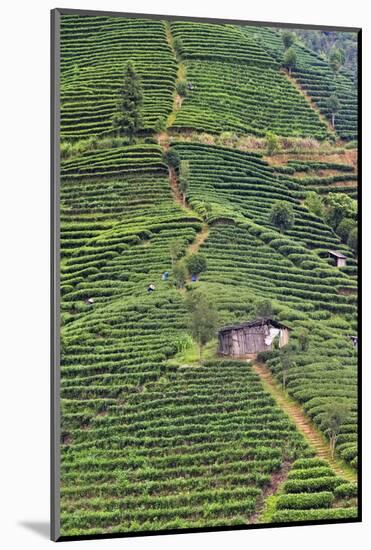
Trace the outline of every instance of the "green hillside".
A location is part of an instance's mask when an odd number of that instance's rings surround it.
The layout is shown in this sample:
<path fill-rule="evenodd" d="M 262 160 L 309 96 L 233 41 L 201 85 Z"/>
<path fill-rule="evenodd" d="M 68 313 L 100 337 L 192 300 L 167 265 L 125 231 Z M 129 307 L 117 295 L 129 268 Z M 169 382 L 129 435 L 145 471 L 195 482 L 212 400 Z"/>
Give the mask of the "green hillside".
<path fill-rule="evenodd" d="M 280 65 L 279 35 L 273 29 L 121 18 L 62 16 L 61 45 L 62 65 L 61 269 L 61 531 L 64 536 L 351 518 L 357 517 L 357 355 L 349 336 L 357 334 L 357 256 L 324 217 L 311 212 L 305 202 L 308 190 L 326 199 L 330 194 L 357 198 L 356 150 L 346 148 L 340 138 L 354 138 L 353 115 L 339 114 L 338 136 L 329 128 L 314 88 L 307 88 L 313 102 L 299 91 L 303 83 L 299 69 L 289 78 Z M 211 298 L 217 309 L 219 326 L 252 319 L 261 300 L 270 301 L 275 318 L 291 327 L 292 365 L 284 374 L 279 350 L 254 360 L 222 358 L 216 354 L 216 338 L 207 344 L 204 361 L 199 361 L 197 346 L 189 334 L 186 298 L 199 290 Z M 143 86 L 143 125 L 131 145 L 127 136 L 116 136 L 112 122 L 126 61 L 132 60 Z M 183 287 L 177 287 L 171 245 L 177 240 L 180 259 L 200 252 L 207 260 L 207 269 L 193 283 L 189 277 Z M 329 403 L 342 402 L 349 412 L 340 429 L 335 456 L 331 458 L 324 421 Z M 286 411 L 255 368 L 263 363 L 283 400 L 300 408 L 321 447 Z M 283 233 L 269 220 L 274 202 L 282 201 L 293 209 L 294 224 Z M 189 182 L 186 199 L 182 201 L 180 168 L 172 163 L 171 157 L 188 162 Z M 313 75 L 325 70 L 316 53 L 300 47 Z M 266 154 L 266 131 L 275 132 L 281 147 L 273 154 Z M 347 255 L 347 267 L 337 268 L 327 256 L 330 249 Z M 182 78 L 193 85 L 181 99 L 176 86 Z M 299 343 L 303 329 L 309 336 L 309 346 L 301 350 Z M 217 143 L 227 131 L 233 142 L 228 148 Z M 247 148 L 243 138 L 254 139 L 255 147 Z M 158 130 L 159 119 L 168 123 Z"/>
<path fill-rule="evenodd" d="M 257 41 L 243 34 L 241 29 L 227 25 L 221 26 L 198 24 L 187 22 L 171 23 L 171 30 L 175 40 L 180 40 L 179 57 L 184 64 L 186 73 L 194 88 L 185 99 L 173 125 L 175 129 L 193 128 L 203 131 L 215 132 L 230 131 L 260 135 L 264 135 L 268 127 L 280 135 L 287 136 L 310 136 L 322 139 L 327 136 L 327 127 L 290 82 L 279 70 L 279 66 L 271 56 L 267 54 Z M 263 111 L 261 105 L 265 106 Z"/>
<path fill-rule="evenodd" d="M 340 137 L 346 139 L 357 139 L 357 90 L 352 78 L 346 68 L 342 68 L 337 76 L 335 77 L 327 61 L 298 41 L 293 46 L 297 56 L 297 63 L 292 72 L 299 85 L 306 91 L 324 115 L 330 119 L 330 115 L 327 103 L 328 98 L 334 94 L 339 98 L 340 108 L 337 118 L 336 130 Z M 260 44 L 262 48 L 266 49 L 278 63 L 282 65 L 284 48 L 279 32 L 266 28 L 249 26 L 243 29 L 248 37 L 254 37 Z"/>
<path fill-rule="evenodd" d="M 153 129 L 159 117 L 168 115 L 172 107 L 172 95 L 176 74 L 176 65 L 169 46 L 166 41 L 164 23 L 160 21 L 118 18 L 62 16 L 61 29 L 61 139 L 79 139 L 107 134 L 112 130 L 111 120 L 122 78 L 123 65 L 129 60 L 134 61 L 138 72 L 142 78 L 145 95 L 143 114 L 146 129 Z"/>

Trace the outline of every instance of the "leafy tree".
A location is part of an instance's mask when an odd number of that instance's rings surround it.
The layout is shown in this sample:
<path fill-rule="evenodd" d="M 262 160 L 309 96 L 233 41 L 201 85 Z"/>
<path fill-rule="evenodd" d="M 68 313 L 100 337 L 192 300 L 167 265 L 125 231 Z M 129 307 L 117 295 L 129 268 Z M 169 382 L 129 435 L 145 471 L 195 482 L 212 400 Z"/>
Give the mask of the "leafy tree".
<path fill-rule="evenodd" d="M 267 317 L 272 318 L 274 314 L 273 309 L 273 307 L 271 301 L 267 299 L 263 299 L 258 302 L 256 306 L 256 317 Z"/>
<path fill-rule="evenodd" d="M 140 112 L 143 101 L 143 93 L 140 79 L 135 71 L 133 63 L 129 61 L 126 66 L 124 72 L 123 84 L 120 93 L 120 100 L 117 106 L 117 111 L 113 118 L 113 124 L 118 136 L 123 135 L 128 137 L 130 143 L 133 143 L 135 134 L 142 126 L 142 117 Z"/>
<path fill-rule="evenodd" d="M 186 300 L 186 305 L 189 315 L 188 324 L 190 332 L 192 336 L 199 346 L 200 357 L 200 361 L 202 361 L 203 348 L 208 342 L 214 338 L 218 323 L 218 315 L 215 305 L 210 300 L 206 294 L 199 290 L 188 293 Z"/>
<path fill-rule="evenodd" d="M 287 49 L 284 55 L 284 65 L 288 68 L 289 72 L 290 76 L 291 74 L 292 68 L 294 68 L 295 67 L 297 62 L 297 58 L 295 50 L 291 47 Z"/>
<path fill-rule="evenodd" d="M 179 172 L 179 184 L 180 190 L 182 194 L 183 200 L 183 206 L 185 206 L 187 193 L 188 192 L 189 182 L 190 168 L 189 161 L 187 160 L 182 160 L 180 161 Z"/>
<path fill-rule="evenodd" d="M 286 50 L 291 47 L 294 43 L 296 38 L 294 33 L 290 31 L 284 31 L 281 36 L 284 47 L 285 51 Z"/>
<path fill-rule="evenodd" d="M 207 270 L 207 261 L 205 257 L 201 254 L 197 253 L 195 253 L 190 255 L 186 258 L 186 261 L 187 267 L 190 273 L 198 275 L 199 274 Z"/>
<path fill-rule="evenodd" d="M 164 156 L 164 160 L 168 165 L 169 166 L 175 169 L 179 168 L 180 162 L 180 158 L 176 150 L 175 150 L 171 148 L 169 150 L 165 152 Z"/>
<path fill-rule="evenodd" d="M 311 191 L 307 193 L 304 201 L 304 205 L 308 208 L 308 210 L 317 216 L 321 218 L 324 218 L 325 214 L 325 209 L 323 201 L 321 197 L 315 191 Z"/>
<path fill-rule="evenodd" d="M 184 48 L 183 43 L 180 37 L 175 37 L 173 42 L 173 46 L 177 54 L 180 55 L 182 54 Z"/>
<path fill-rule="evenodd" d="M 271 156 L 272 155 L 279 149 L 279 145 L 278 138 L 272 131 L 267 131 L 266 134 L 267 154 Z"/>
<path fill-rule="evenodd" d="M 348 218 L 344 218 L 339 224 L 336 230 L 337 233 L 344 243 L 347 243 L 348 241 L 349 236 L 351 232 L 356 226 L 356 222 L 352 219 Z"/>
<path fill-rule="evenodd" d="M 206 222 L 210 217 L 212 213 L 213 208 L 211 203 L 207 202 L 204 202 L 203 204 L 205 212 L 204 220 L 205 218 Z"/>
<path fill-rule="evenodd" d="M 292 355 L 292 350 L 287 345 L 286 347 L 282 349 L 280 354 L 280 358 L 282 377 L 282 385 L 285 390 L 286 386 L 288 374 L 291 368 L 295 366 Z"/>
<path fill-rule="evenodd" d="M 345 218 L 351 218 L 356 219 L 357 211 L 357 202 L 353 199 L 344 193 L 329 193 L 327 197 L 325 202 L 326 206 L 326 216 L 329 224 L 336 230 L 341 221 Z"/>
<path fill-rule="evenodd" d="M 335 449 L 338 438 L 342 427 L 347 420 L 349 416 L 350 410 L 348 405 L 344 403 L 336 401 L 333 401 L 327 405 L 326 409 L 321 422 L 322 428 L 328 436 L 330 441 L 331 456 L 334 457 Z"/>
<path fill-rule="evenodd" d="M 299 349 L 302 351 L 307 351 L 309 344 L 309 333 L 307 329 L 304 328 L 299 331 L 298 336 Z"/>
<path fill-rule="evenodd" d="M 178 81 L 176 85 L 176 89 L 179 96 L 184 97 L 186 97 L 188 94 L 188 88 L 187 81 L 183 79 L 182 79 Z"/>
<path fill-rule="evenodd" d="M 173 268 L 173 273 L 175 280 L 177 288 L 183 288 L 187 279 L 188 273 L 188 271 L 184 260 L 179 261 L 174 264 Z"/>
<path fill-rule="evenodd" d="M 154 129 L 156 133 L 164 132 L 166 129 L 166 121 L 165 117 L 159 117 L 156 122 L 155 125 Z"/>
<path fill-rule="evenodd" d="M 356 227 L 354 227 L 351 231 L 348 238 L 348 246 L 352 249 L 356 256 L 358 255 L 358 228 Z"/>
<path fill-rule="evenodd" d="M 332 121 L 332 125 L 335 129 L 335 117 L 338 112 L 340 108 L 340 104 L 339 100 L 337 96 L 333 94 L 328 98 L 327 103 L 327 107 L 330 113 L 331 113 Z"/>
<path fill-rule="evenodd" d="M 283 232 L 293 227 L 295 221 L 295 217 L 294 213 L 293 208 L 289 203 L 282 201 L 275 201 L 272 206 L 270 216 L 270 222 L 277 227 L 278 227 L 281 232 Z"/>
<path fill-rule="evenodd" d="M 331 32 L 312 30 L 306 30 L 298 29 L 294 31 L 304 42 L 309 48 L 317 52 L 319 55 L 324 56 L 329 60 L 330 53 L 336 48 L 340 50 L 340 54 L 343 59 L 343 63 L 354 75 L 357 63 L 357 37 L 356 33 L 338 32 Z"/>
<path fill-rule="evenodd" d="M 329 54 L 329 64 L 335 76 L 337 75 L 340 69 L 344 63 L 345 61 L 345 55 L 343 50 L 338 48 L 332 48 L 332 49 Z"/>
<path fill-rule="evenodd" d="M 172 263 L 173 267 L 176 261 L 183 252 L 183 245 L 182 241 L 177 239 L 174 239 L 170 241 L 169 246 L 170 255 Z"/>

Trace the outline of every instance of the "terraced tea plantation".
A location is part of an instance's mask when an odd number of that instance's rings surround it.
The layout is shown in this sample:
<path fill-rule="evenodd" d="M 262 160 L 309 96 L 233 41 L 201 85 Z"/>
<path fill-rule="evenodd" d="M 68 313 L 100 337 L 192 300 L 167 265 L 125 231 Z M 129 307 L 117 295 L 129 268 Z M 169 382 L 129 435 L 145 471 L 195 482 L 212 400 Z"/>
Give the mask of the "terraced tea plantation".
<path fill-rule="evenodd" d="M 316 79 L 327 89 L 328 63 L 297 42 L 298 66 L 290 78 L 283 69 L 280 31 L 265 28 L 132 18 L 62 15 L 61 40 L 61 139 L 64 153 L 61 165 L 60 205 L 61 347 L 61 537 L 298 522 L 356 520 L 357 514 L 357 352 L 350 337 L 357 334 L 357 256 L 323 217 L 313 214 L 303 203 L 308 190 L 326 198 L 331 191 L 357 198 L 356 149 L 344 141 L 356 137 L 355 95 L 346 93 L 353 85 L 343 70 L 336 85 L 345 98 L 334 134 L 327 121 Z M 218 357 L 216 336 L 207 342 L 204 360 L 199 359 L 197 343 L 190 335 L 187 297 L 197 289 L 212 299 L 220 326 L 252 320 L 262 299 L 271 303 L 274 318 L 291 328 L 292 364 L 286 373 L 278 349 L 263 357 Z M 112 122 L 127 61 L 132 61 L 143 89 L 142 126 L 132 139 L 114 132 Z M 335 456 L 331 457 L 325 422 L 327 406 L 337 400 L 349 411 L 338 432 Z M 289 416 L 256 368 L 263 362 L 282 400 L 299 407 L 321 447 Z M 208 266 L 194 281 L 188 273 L 184 285 L 177 284 L 176 260 L 189 259 L 190 253 L 203 255 Z M 291 227 L 281 232 L 269 216 L 277 200 L 291 206 L 295 220 Z M 274 156 L 260 146 L 268 130 L 275 133 L 283 144 Z M 338 269 L 328 257 L 330 249 L 346 255 L 347 265 Z M 231 147 L 215 145 L 225 132 L 234 133 Z M 181 187 L 181 166 L 189 168 L 185 199 Z M 308 346 L 300 349 L 300 333 L 308 333 Z M 179 96 L 179 81 L 186 80 L 187 94 Z M 245 138 L 258 145 L 246 148 Z"/>
<path fill-rule="evenodd" d="M 71 431 L 75 449 L 79 449 L 78 473 L 74 454 L 67 448 L 63 460 L 63 475 L 70 485 L 62 491 L 63 501 L 62 521 L 65 529 L 72 534 L 82 529 L 88 533 L 114 526 L 109 532 L 119 531 L 165 529 L 247 523 L 275 471 L 279 469 L 283 461 L 310 454 L 304 441 L 282 412 L 278 410 L 269 394 L 263 391 L 260 381 L 245 362 L 212 362 L 195 368 L 179 367 L 174 373 L 166 372 L 159 381 L 147 382 L 145 391 L 134 391 L 115 404 L 106 404 L 104 411 L 93 419 L 89 430 L 78 428 Z M 88 451 L 93 445 L 94 449 L 93 459 Z"/>
<path fill-rule="evenodd" d="M 223 27 L 185 22 L 171 24 L 171 29 L 176 40 L 181 42 L 180 56 L 184 61 L 187 76 L 194 87 L 185 99 L 172 127 L 178 130 L 193 128 L 202 131 L 219 133 L 225 131 L 230 131 L 259 135 L 265 135 L 267 127 L 283 136 L 309 136 L 323 138 L 328 134 L 327 127 L 285 76 L 280 73 L 278 64 L 254 41 L 246 38 L 239 29 L 227 25 Z"/>
<path fill-rule="evenodd" d="M 334 94 L 339 98 L 340 108 L 336 118 L 336 130 L 340 137 L 347 139 L 357 139 L 357 89 L 351 76 L 346 69 L 341 69 L 335 78 L 327 62 L 317 54 L 307 48 L 302 44 L 296 42 L 293 46 L 298 60 L 292 71 L 293 76 L 301 88 L 307 93 L 323 114 L 330 120 L 331 116 L 327 103 L 328 98 Z M 243 31 L 249 37 L 259 41 L 260 45 L 274 58 L 277 63 L 282 64 L 284 48 L 279 33 L 272 29 L 262 27 L 246 26 Z"/>
<path fill-rule="evenodd" d="M 284 181 L 289 182 L 292 189 L 300 189 L 303 193 L 303 197 L 309 191 L 313 191 L 323 196 L 329 193 L 344 193 L 357 200 L 357 182 L 358 176 L 354 165 L 347 163 L 325 162 L 312 161 L 295 159 L 296 160 L 289 160 L 286 165 L 279 170 L 275 169 L 279 173 L 285 172 Z"/>
<path fill-rule="evenodd" d="M 112 118 L 118 98 L 118 93 L 122 80 L 124 66 L 128 60 L 132 60 L 143 82 L 144 96 L 143 115 L 146 129 L 153 129 L 158 119 L 169 114 L 172 107 L 172 95 L 177 69 L 169 46 L 166 41 L 165 26 L 163 21 L 101 17 L 63 16 L 61 27 L 61 135 L 62 139 L 79 139 L 104 135 L 112 131 Z"/>

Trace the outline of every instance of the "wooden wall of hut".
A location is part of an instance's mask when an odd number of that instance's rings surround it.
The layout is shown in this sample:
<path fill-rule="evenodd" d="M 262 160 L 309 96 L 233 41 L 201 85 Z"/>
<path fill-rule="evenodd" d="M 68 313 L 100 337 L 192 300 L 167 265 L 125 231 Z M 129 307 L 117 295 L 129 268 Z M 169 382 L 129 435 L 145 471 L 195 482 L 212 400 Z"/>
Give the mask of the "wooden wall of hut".
<path fill-rule="evenodd" d="M 219 353 L 236 357 L 241 357 L 250 354 L 255 354 L 264 351 L 272 350 L 272 345 L 268 345 L 265 343 L 266 327 L 262 326 L 256 326 L 254 327 L 246 327 L 233 329 L 219 334 Z"/>

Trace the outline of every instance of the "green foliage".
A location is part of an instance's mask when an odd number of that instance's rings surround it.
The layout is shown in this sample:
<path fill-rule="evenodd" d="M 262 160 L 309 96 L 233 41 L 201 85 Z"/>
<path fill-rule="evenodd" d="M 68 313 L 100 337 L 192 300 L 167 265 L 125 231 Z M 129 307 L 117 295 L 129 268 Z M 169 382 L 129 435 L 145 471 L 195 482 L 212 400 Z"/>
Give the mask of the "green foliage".
<path fill-rule="evenodd" d="M 292 349 L 288 346 L 286 346 L 280 350 L 280 359 L 282 378 L 282 385 L 285 390 L 286 387 L 287 379 L 290 369 L 296 366 L 293 357 Z"/>
<path fill-rule="evenodd" d="M 312 452 L 246 362 L 219 360 L 191 366 L 187 360 L 199 350 L 185 333 L 187 318 L 204 327 L 194 333 L 201 342 L 210 337 L 201 353 L 204 359 L 215 354 L 215 333 L 219 325 L 250 317 L 260 296 L 274 303 L 278 318 L 294 327 L 296 335 L 304 326 L 311 334 L 311 350 L 301 354 L 292 349 L 285 383 L 288 393 L 301 402 L 307 413 L 320 428 L 328 400 L 347 401 L 351 410 L 339 433 L 337 448 L 341 456 L 356 466 L 356 374 L 352 349 L 345 336 L 354 325 L 354 297 L 338 294 L 338 287 L 355 287 L 352 277 L 324 264 L 324 251 L 340 242 L 327 225 L 299 204 L 303 194 L 291 172 L 278 174 L 257 154 L 189 142 L 170 147 L 180 153 L 172 166 L 181 173 L 180 157 L 193 167 L 186 195 L 191 208 L 200 207 L 210 221 L 210 235 L 201 248 L 208 269 L 200 285 L 189 285 L 191 292 L 177 292 L 173 285 L 161 283 L 159 275 L 170 268 L 170 242 L 178 241 L 172 278 L 183 261 L 177 262 L 201 227 L 200 215 L 182 209 L 172 200 L 161 148 L 149 143 L 127 148 L 126 138 L 95 139 L 64 146 L 61 192 L 62 314 L 64 336 L 61 373 L 62 421 L 62 528 L 65 534 L 92 531 L 163 529 L 243 524 L 254 511 L 264 489 L 287 458 L 312 456 Z M 212 48 L 213 29 L 187 22 L 173 22 L 174 34 L 195 33 L 198 40 L 184 40 L 182 47 L 188 76 L 196 83 L 196 93 L 190 93 L 177 115 L 176 128 L 231 131 L 229 146 L 235 145 L 239 133 L 256 133 L 263 138 L 268 127 L 279 135 L 303 134 L 325 137 L 327 129 L 278 69 L 278 64 L 254 41 L 240 39 L 247 30 L 224 26 Z M 146 94 L 142 128 L 148 133 L 170 114 L 176 75 L 174 60 L 166 42 L 163 22 L 131 19 L 122 27 L 121 19 L 105 18 L 98 26 L 95 18 L 65 17 L 64 24 L 62 129 L 67 138 L 105 132 L 118 87 L 117 69 L 133 49 Z M 321 491 L 336 492 L 338 479 L 323 461 L 307 459 L 293 465 L 291 484 L 286 487 L 296 497 Z M 355 516 L 355 508 L 277 509 L 284 521 Z M 323 106 L 330 88 L 319 59 L 313 56 L 302 73 L 301 46 L 294 76 L 315 83 Z M 297 221 L 288 235 L 281 236 L 268 223 L 270 208 L 279 199 L 291 203 Z M 344 85 L 336 130 L 350 136 L 353 131 L 352 96 Z M 285 370 L 280 352 L 265 354 L 269 366 L 280 381 Z M 102 26 L 93 56 L 85 57 L 83 39 Z M 187 316 L 183 295 L 191 295 L 198 286 L 207 290 L 206 298 L 195 297 Z M 93 309 L 82 301 L 87 295 L 95 298 Z M 149 281 L 157 285 L 154 294 L 145 293 Z M 231 50 L 242 65 L 230 63 Z M 255 67 L 244 62 L 253 52 Z M 151 39 L 158 55 L 149 56 Z M 105 94 L 101 97 L 95 90 L 104 84 Z M 297 116 L 282 118 L 287 109 Z M 72 76 L 71 63 L 79 65 Z M 338 82 L 348 81 L 342 73 Z M 216 310 L 221 322 L 215 324 Z"/>
<path fill-rule="evenodd" d="M 298 82 L 307 92 L 324 116 L 331 119 L 331 115 L 327 106 L 327 100 L 330 95 L 335 94 L 341 99 L 341 107 L 337 115 L 336 134 L 342 138 L 348 140 L 357 139 L 357 93 L 356 88 L 357 68 L 357 44 L 356 33 L 331 33 L 316 31 L 304 31 L 299 29 L 294 32 L 301 37 L 311 34 L 310 43 L 319 44 L 316 48 L 317 53 L 307 48 L 302 44 L 294 47 L 297 57 L 297 61 L 293 71 Z M 282 37 L 273 29 L 253 27 L 245 27 L 245 33 L 251 38 L 255 35 L 260 36 L 260 43 L 274 59 L 283 65 L 284 48 L 282 44 Z M 347 45 L 349 44 L 349 56 L 346 52 L 346 59 L 347 67 L 345 71 L 342 66 L 334 79 L 334 73 L 330 66 L 326 55 L 333 46 L 348 49 Z M 313 41 L 311 33 L 316 34 Z M 288 117 L 290 121 L 293 117 Z"/>
<path fill-rule="evenodd" d="M 182 160 L 180 161 L 179 170 L 179 187 L 183 197 L 183 205 L 185 205 L 186 198 L 189 186 L 190 169 L 190 165 L 189 160 Z"/>
<path fill-rule="evenodd" d="M 322 57 L 325 56 L 328 61 L 330 54 L 334 48 L 342 50 L 344 58 L 344 64 L 347 70 L 352 72 L 354 74 L 357 69 L 357 34 L 350 32 L 329 32 L 317 30 L 311 30 L 297 29 L 296 32 L 308 47 Z"/>
<path fill-rule="evenodd" d="M 178 258 L 181 256 L 184 251 L 184 249 L 183 242 L 179 239 L 172 239 L 169 243 L 169 250 L 172 263 L 173 267 Z"/>
<path fill-rule="evenodd" d="M 296 65 L 297 63 L 297 56 L 295 50 L 291 47 L 287 49 L 284 55 L 283 60 L 284 66 L 288 68 L 289 70 L 290 75 L 292 70 Z"/>
<path fill-rule="evenodd" d="M 176 349 L 177 352 L 180 353 L 184 352 L 192 347 L 193 342 L 191 337 L 190 335 L 185 333 L 186 334 L 181 334 L 174 342 Z"/>
<path fill-rule="evenodd" d="M 135 135 L 142 126 L 143 122 L 141 113 L 141 109 L 143 101 L 143 94 L 141 82 L 135 70 L 133 63 L 130 60 L 125 67 L 122 87 L 120 91 L 120 100 L 117 107 L 117 111 L 113 118 L 113 122 L 114 128 L 119 136 L 123 135 L 128 137 L 131 144 Z"/>
<path fill-rule="evenodd" d="M 203 254 L 199 253 L 193 253 L 186 257 L 186 264 L 189 272 L 197 275 L 207 270 L 207 262 L 206 258 Z"/>
<path fill-rule="evenodd" d="M 339 48 L 332 48 L 332 49 L 329 53 L 329 64 L 331 68 L 335 75 L 337 75 L 337 74 L 344 63 L 345 61 L 345 55 L 343 50 Z"/>
<path fill-rule="evenodd" d="M 335 115 L 339 112 L 341 104 L 337 96 L 333 94 L 327 100 L 327 106 L 328 110 L 331 114 L 332 118 L 332 126 L 335 127 Z"/>
<path fill-rule="evenodd" d="M 319 493 L 305 494 L 286 494 L 278 497 L 276 505 L 277 510 L 288 509 L 295 509 L 302 510 L 306 509 L 329 508 L 332 504 L 334 500 L 334 497 L 332 493 L 328 491 L 317 492 Z"/>
<path fill-rule="evenodd" d="M 329 223 L 335 230 L 344 218 L 348 218 L 355 219 L 357 214 L 357 202 L 345 194 L 341 193 L 329 193 L 325 200 L 326 210 L 327 219 Z"/>
<path fill-rule="evenodd" d="M 172 35 L 183 40 L 182 60 L 186 65 L 187 80 L 195 86 L 196 93 L 190 93 L 177 114 L 172 128 L 180 130 L 192 128 L 204 132 L 219 134 L 226 132 L 264 137 L 268 129 L 280 136 L 294 136 L 300 135 L 323 139 L 329 134 L 327 126 L 279 70 L 282 65 L 282 58 L 278 58 L 282 44 L 279 33 L 272 32 L 279 45 L 274 44 L 275 55 L 271 54 L 260 29 L 237 28 L 233 26 L 224 26 L 221 33 L 218 26 L 205 28 L 201 23 L 191 25 L 181 21 L 173 21 L 171 25 Z M 289 112 L 295 115 L 282 117 L 280 113 Z M 317 59 L 310 58 L 310 65 L 315 65 Z M 241 33 L 248 35 L 248 40 L 241 39 Z"/>
<path fill-rule="evenodd" d="M 311 493 L 321 491 L 333 491 L 342 481 L 340 477 L 340 479 L 331 475 L 327 477 L 325 476 L 313 477 L 305 479 L 297 479 L 286 481 L 283 488 L 286 493 Z"/>
<path fill-rule="evenodd" d="M 346 498 L 357 497 L 358 493 L 358 487 L 356 483 L 344 483 L 339 485 L 335 488 L 334 493 L 337 498 Z"/>
<path fill-rule="evenodd" d="M 183 288 L 186 282 L 188 276 L 188 272 L 186 264 L 184 260 L 183 260 L 176 262 L 173 268 L 173 273 L 177 288 Z"/>
<path fill-rule="evenodd" d="M 182 54 L 184 48 L 183 43 L 180 37 L 175 37 L 173 41 L 173 46 L 177 54 L 180 55 Z"/>
<path fill-rule="evenodd" d="M 273 307 L 271 301 L 267 299 L 264 299 L 257 302 L 256 307 L 256 317 L 267 317 L 272 318 L 274 315 Z"/>
<path fill-rule="evenodd" d="M 292 46 L 295 42 L 296 37 L 294 32 L 288 31 L 283 31 L 281 35 L 283 44 L 285 49 L 286 50 Z"/>
<path fill-rule="evenodd" d="M 328 436 L 330 443 L 331 452 L 332 456 L 334 456 L 336 444 L 338 440 L 341 429 L 344 423 L 348 420 L 350 412 L 348 404 L 344 402 L 338 401 L 334 401 L 326 405 L 324 414 L 321 422 L 322 428 Z"/>
<path fill-rule="evenodd" d="M 272 155 L 279 150 L 279 143 L 278 138 L 273 132 L 269 131 L 266 134 L 267 154 L 271 156 Z"/>
<path fill-rule="evenodd" d="M 309 336 L 309 332 L 308 330 L 303 328 L 298 332 L 297 337 L 299 345 L 299 349 L 302 351 L 307 351 L 309 346 L 309 340 L 310 340 Z"/>
<path fill-rule="evenodd" d="M 328 108 L 332 114 L 336 114 L 339 111 L 340 107 L 340 102 L 337 96 L 336 95 L 332 95 L 328 98 L 327 103 Z"/>
<path fill-rule="evenodd" d="M 352 249 L 356 256 L 358 255 L 358 229 L 359 228 L 355 227 L 350 231 L 347 244 Z"/>
<path fill-rule="evenodd" d="M 178 154 L 174 148 L 170 148 L 169 150 L 165 152 L 164 157 L 164 159 L 167 164 L 175 169 L 178 169 L 180 163 L 180 159 Z"/>
<path fill-rule="evenodd" d="M 303 510 L 282 510 L 275 513 L 271 516 L 271 521 L 280 523 L 285 522 L 289 523 L 296 522 L 306 522 L 316 520 L 330 520 L 349 519 L 357 517 L 358 512 L 356 507 L 348 507 L 344 508 L 317 509 Z"/>
<path fill-rule="evenodd" d="M 325 209 L 322 198 L 315 191 L 311 191 L 307 193 L 306 194 L 304 203 L 308 210 L 310 211 L 314 214 L 320 218 L 323 218 L 325 214 Z"/>
<path fill-rule="evenodd" d="M 192 336 L 199 346 L 200 350 L 200 362 L 202 359 L 202 355 L 203 347 L 211 340 L 215 337 L 215 332 L 218 325 L 218 316 L 217 309 L 206 294 L 199 290 L 195 290 L 188 294 L 186 298 L 186 306 L 189 313 L 189 329 Z"/>
<path fill-rule="evenodd" d="M 186 80 L 182 79 L 180 80 L 178 80 L 176 84 L 176 90 L 180 97 L 186 97 L 188 94 L 188 85 Z"/>
<path fill-rule="evenodd" d="M 61 23 L 61 134 L 63 140 L 78 140 L 95 136 L 100 139 L 112 133 L 112 120 L 117 108 L 118 95 L 122 82 L 122 70 L 128 61 L 133 61 L 137 72 L 141 77 L 142 86 L 145 93 L 145 104 L 141 110 L 142 118 L 141 130 L 152 131 L 159 117 L 167 118 L 172 108 L 173 99 L 172 92 L 175 86 L 176 75 L 173 54 L 166 44 L 162 20 L 129 19 L 124 17 L 114 20 L 110 17 L 100 18 L 99 23 L 91 17 L 63 16 Z"/>
<path fill-rule="evenodd" d="M 336 229 L 337 234 L 338 234 L 343 242 L 346 243 L 348 242 L 349 236 L 352 230 L 356 227 L 356 223 L 354 219 L 346 218 L 344 218 L 339 224 Z"/>
<path fill-rule="evenodd" d="M 166 118 L 164 117 L 159 117 L 154 127 L 155 132 L 159 133 L 165 131 L 166 129 Z"/>
<path fill-rule="evenodd" d="M 279 356 L 279 351 L 277 350 L 273 350 L 271 351 L 267 351 L 258 353 L 257 358 L 258 361 L 260 362 L 264 362 L 264 363 Z"/>
<path fill-rule="evenodd" d="M 292 228 L 295 222 L 295 217 L 294 212 L 292 207 L 289 203 L 282 201 L 277 201 L 273 203 L 271 210 L 269 221 L 274 225 L 279 228 L 281 232 L 287 231 L 288 229 Z"/>

